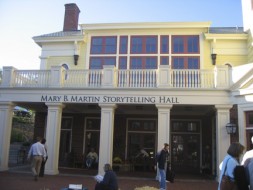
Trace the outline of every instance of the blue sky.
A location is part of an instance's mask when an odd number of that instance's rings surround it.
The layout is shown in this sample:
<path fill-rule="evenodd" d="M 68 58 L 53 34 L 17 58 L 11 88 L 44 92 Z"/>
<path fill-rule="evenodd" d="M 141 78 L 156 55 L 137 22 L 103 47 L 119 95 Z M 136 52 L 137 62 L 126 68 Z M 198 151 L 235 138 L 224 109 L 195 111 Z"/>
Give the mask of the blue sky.
<path fill-rule="evenodd" d="M 13 66 L 19 69 L 39 69 L 40 63 L 39 57 L 41 52 L 40 48 L 32 39 L 33 36 L 54 32 L 61 31 L 63 27 L 65 4 L 70 3 L 76 3 L 81 11 L 79 17 L 79 24 L 90 23 L 104 23 L 127 22 L 161 22 L 212 21 L 212 27 L 230 27 L 243 26 L 242 19 L 242 15 L 241 0 L 74 0 L 70 1 L 64 0 L 0 0 L 0 24 L 1 28 L 0 33 L 0 69 L 4 66 Z"/>

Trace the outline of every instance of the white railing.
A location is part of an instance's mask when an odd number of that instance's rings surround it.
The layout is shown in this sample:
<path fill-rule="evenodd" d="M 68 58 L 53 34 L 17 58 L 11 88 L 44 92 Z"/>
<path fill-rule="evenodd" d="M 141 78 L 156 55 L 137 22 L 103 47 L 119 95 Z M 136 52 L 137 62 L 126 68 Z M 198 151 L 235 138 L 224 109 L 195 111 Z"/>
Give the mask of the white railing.
<path fill-rule="evenodd" d="M 125 88 L 125 87 L 130 88 L 135 88 L 140 87 L 145 88 L 156 87 L 157 85 L 157 70 L 118 70 L 118 87 Z"/>
<path fill-rule="evenodd" d="M 211 70 L 191 70 L 173 69 L 162 67 L 164 68 L 140 70 L 138 69 L 126 70 L 118 70 L 113 67 L 106 67 L 100 70 L 66 70 L 61 67 L 56 66 L 51 68 L 51 70 L 16 70 L 15 68 L 9 67 L 4 68 L 2 77 L 0 87 L 48 88 L 168 88 L 205 89 L 228 89 L 229 85 L 228 70 L 225 66 Z"/>
<path fill-rule="evenodd" d="M 50 70 L 15 70 L 13 74 L 14 74 L 13 88 L 14 87 L 24 87 L 31 88 L 36 87 L 40 88 L 44 87 L 48 87 L 50 79 Z"/>
<path fill-rule="evenodd" d="M 173 69 L 175 70 L 171 70 L 171 86 L 175 88 L 214 88 L 214 72 L 209 70 L 190 70 L 192 69 L 187 70 L 177 69 Z"/>
<path fill-rule="evenodd" d="M 63 86 L 67 88 L 72 87 L 78 88 L 79 87 L 100 87 L 101 85 L 102 74 L 102 70 L 64 70 L 63 75 L 64 75 Z"/>

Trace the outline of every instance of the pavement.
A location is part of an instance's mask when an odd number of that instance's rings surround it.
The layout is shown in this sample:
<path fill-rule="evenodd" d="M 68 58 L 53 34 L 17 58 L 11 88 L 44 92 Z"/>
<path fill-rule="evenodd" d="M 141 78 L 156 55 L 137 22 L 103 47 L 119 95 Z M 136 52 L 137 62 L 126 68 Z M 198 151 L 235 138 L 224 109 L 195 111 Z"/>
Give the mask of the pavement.
<path fill-rule="evenodd" d="M 95 186 L 96 182 L 94 179 L 94 173 L 85 172 L 84 170 L 67 170 L 60 170 L 60 174 L 56 175 L 46 175 L 43 177 L 39 177 L 38 181 L 34 181 L 31 171 L 24 167 L 25 168 L 12 168 L 7 171 L 0 172 L 0 190 L 61 190 L 69 186 L 69 184 L 81 184 L 89 190 L 93 190 Z M 200 178 L 187 178 L 176 176 L 174 183 L 167 183 L 167 190 L 217 190 L 218 183 L 214 179 Z M 133 176 L 129 175 L 127 176 L 123 176 L 119 173 L 118 178 L 119 186 L 120 190 L 133 190 L 138 187 L 144 187 L 148 186 L 150 187 L 159 188 L 159 182 L 155 180 L 155 177 L 147 177 L 146 176 L 140 177 Z"/>

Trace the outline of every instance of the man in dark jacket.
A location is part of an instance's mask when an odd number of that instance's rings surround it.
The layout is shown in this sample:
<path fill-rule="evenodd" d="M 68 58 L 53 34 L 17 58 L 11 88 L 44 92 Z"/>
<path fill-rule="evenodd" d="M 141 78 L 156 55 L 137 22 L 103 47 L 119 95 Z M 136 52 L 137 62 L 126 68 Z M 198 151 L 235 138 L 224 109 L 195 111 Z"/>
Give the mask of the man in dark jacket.
<path fill-rule="evenodd" d="M 111 166 L 109 165 L 111 164 L 105 164 L 104 167 L 105 174 L 102 181 L 97 183 L 95 187 L 95 190 L 118 190 L 118 184 L 117 177 L 114 171 L 113 171 Z"/>
<path fill-rule="evenodd" d="M 165 190 L 166 188 L 166 174 L 165 169 L 166 171 L 166 165 L 168 164 L 166 164 L 168 156 L 169 144 L 165 143 L 164 142 L 164 147 L 160 152 L 159 157 L 158 155 L 157 160 L 160 176 L 161 180 L 160 181 L 160 190 Z"/>

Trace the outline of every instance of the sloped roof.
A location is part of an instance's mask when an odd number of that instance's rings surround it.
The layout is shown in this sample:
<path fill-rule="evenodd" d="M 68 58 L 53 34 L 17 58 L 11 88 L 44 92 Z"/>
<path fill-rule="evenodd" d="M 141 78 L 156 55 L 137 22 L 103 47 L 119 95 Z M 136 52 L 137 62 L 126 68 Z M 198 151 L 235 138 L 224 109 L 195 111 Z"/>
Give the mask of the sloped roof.
<path fill-rule="evenodd" d="M 218 34 L 241 34 L 245 33 L 243 27 L 210 27 L 209 29 L 209 33 Z"/>

